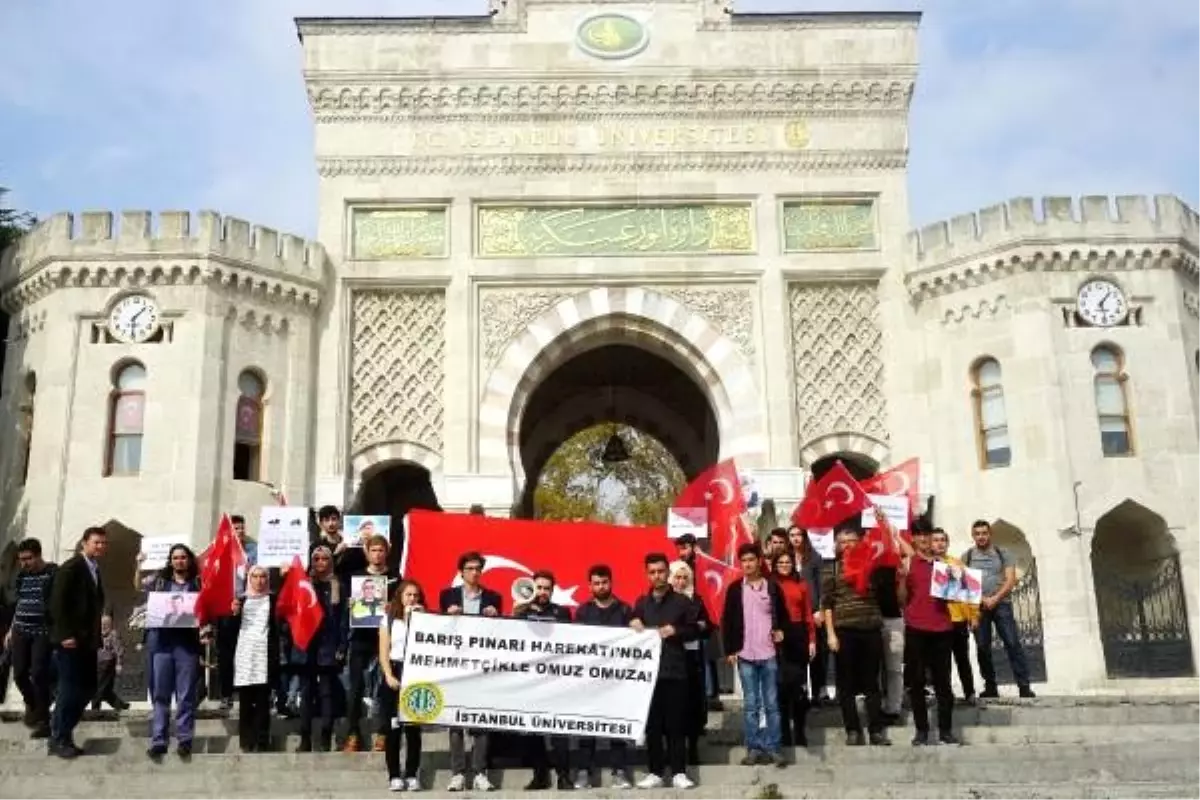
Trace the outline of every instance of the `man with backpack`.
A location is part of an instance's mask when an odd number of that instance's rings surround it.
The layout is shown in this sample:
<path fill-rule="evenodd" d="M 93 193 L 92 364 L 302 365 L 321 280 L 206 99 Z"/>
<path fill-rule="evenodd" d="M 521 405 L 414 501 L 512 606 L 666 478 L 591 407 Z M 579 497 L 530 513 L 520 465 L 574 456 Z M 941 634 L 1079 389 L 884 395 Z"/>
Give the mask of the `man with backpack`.
<path fill-rule="evenodd" d="M 31 730 L 31 738 L 44 739 L 50 736 L 51 675 L 52 650 L 49 635 L 49 612 L 52 581 L 58 566 L 43 560 L 40 541 L 30 538 L 22 541 L 17 547 L 19 570 L 15 584 L 16 603 L 11 627 L 5 638 L 5 648 L 10 651 L 14 681 L 23 696 L 25 704 L 24 722 Z"/>
<path fill-rule="evenodd" d="M 978 520 L 973 523 L 971 532 L 975 545 L 963 554 L 962 561 L 965 566 L 982 572 L 982 596 L 978 626 L 975 630 L 978 662 L 984 685 L 980 698 L 995 698 L 999 696 L 992 656 L 992 633 L 993 625 L 1001 640 L 1022 698 L 1037 697 L 1030 687 L 1030 678 L 1011 603 L 1011 593 L 1016 583 L 1015 561 L 1009 553 L 993 543 L 990 525 L 986 520 Z"/>

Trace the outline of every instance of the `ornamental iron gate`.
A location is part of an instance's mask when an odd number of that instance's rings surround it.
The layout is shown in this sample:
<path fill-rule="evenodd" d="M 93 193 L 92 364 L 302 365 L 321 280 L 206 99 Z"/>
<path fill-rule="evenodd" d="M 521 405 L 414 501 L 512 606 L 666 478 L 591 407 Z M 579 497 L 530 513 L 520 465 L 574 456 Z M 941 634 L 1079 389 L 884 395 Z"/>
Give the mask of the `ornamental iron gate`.
<path fill-rule="evenodd" d="M 1196 675 L 1189 632 L 1179 555 L 1173 554 L 1152 562 L 1134 575 L 1117 565 L 1093 565 L 1099 625 L 1108 678 L 1153 678 L 1190 677 Z"/>
<path fill-rule="evenodd" d="M 1047 681 L 1042 610 L 1040 604 L 1040 590 L 1036 562 L 1031 562 L 1030 566 L 1018 580 L 1009 596 L 1018 630 L 1018 638 L 1022 646 L 1032 683 L 1042 683 Z M 1011 685 L 1015 683 L 1010 664 L 999 635 L 993 630 L 992 643 L 992 658 L 997 684 Z"/>

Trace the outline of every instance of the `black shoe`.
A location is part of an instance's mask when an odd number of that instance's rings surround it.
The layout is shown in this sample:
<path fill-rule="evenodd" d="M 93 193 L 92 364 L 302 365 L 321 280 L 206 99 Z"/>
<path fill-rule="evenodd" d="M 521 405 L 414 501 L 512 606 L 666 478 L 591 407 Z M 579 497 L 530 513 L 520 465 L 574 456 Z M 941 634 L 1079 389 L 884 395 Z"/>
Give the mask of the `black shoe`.
<path fill-rule="evenodd" d="M 917 747 L 925 746 L 929 745 L 929 736 L 928 732 L 922 732 L 918 731 L 911 742 L 912 746 Z"/>
<path fill-rule="evenodd" d="M 531 781 L 524 787 L 524 791 L 541 791 L 550 789 L 552 784 L 548 772 L 540 771 L 536 771 Z"/>
<path fill-rule="evenodd" d="M 903 717 L 897 713 L 885 712 L 881 714 L 880 719 L 884 726 L 891 727 L 900 725 Z"/>
<path fill-rule="evenodd" d="M 800 733 L 795 739 L 795 747 L 807 749 L 808 743 L 806 733 Z"/>
<path fill-rule="evenodd" d="M 33 728 L 30 733 L 30 738 L 34 740 L 49 739 L 51 734 L 50 726 L 48 724 L 42 723 Z"/>
<path fill-rule="evenodd" d="M 50 741 L 48 745 L 48 754 L 66 760 L 74 759 L 80 755 L 82 751 L 71 743 L 63 744 Z"/>
<path fill-rule="evenodd" d="M 152 745 L 147 751 L 147 756 L 156 763 L 161 763 L 163 758 L 167 752 L 167 747 L 164 745 Z"/>
<path fill-rule="evenodd" d="M 869 734 L 869 741 L 872 746 L 890 746 L 891 742 L 884 732 L 878 732 Z"/>
<path fill-rule="evenodd" d="M 755 750 L 748 750 L 745 756 L 739 762 L 741 766 L 753 766 L 759 763 L 760 754 Z"/>
<path fill-rule="evenodd" d="M 773 759 L 772 755 L 764 751 L 758 752 L 757 756 L 756 763 L 760 765 L 769 765 L 773 763 Z"/>
<path fill-rule="evenodd" d="M 856 731 L 847 733 L 847 746 L 856 747 L 864 746 L 866 744 L 863 733 L 860 731 Z"/>
<path fill-rule="evenodd" d="M 969 706 L 976 706 L 978 703 L 976 696 L 972 694 L 967 695 L 959 701 L 962 704 Z"/>
<path fill-rule="evenodd" d="M 556 787 L 559 792 L 573 791 L 574 787 L 574 784 L 564 772 L 557 775 L 556 783 Z"/>
<path fill-rule="evenodd" d="M 192 756 L 192 743 L 188 742 L 189 743 L 180 743 L 177 747 L 177 754 L 180 759 L 184 761 L 189 761 Z"/>
<path fill-rule="evenodd" d="M 998 688 L 994 685 L 987 685 L 980 694 L 979 697 L 983 699 L 994 699 L 999 698 Z"/>
<path fill-rule="evenodd" d="M 29 728 L 32 728 L 36 726 L 38 721 L 37 716 L 33 710 L 27 706 L 23 713 L 22 721 L 25 726 Z"/>
<path fill-rule="evenodd" d="M 782 752 L 776 752 L 776 753 L 769 755 L 767 763 L 773 764 L 778 769 L 782 769 L 787 767 L 789 762 Z"/>
<path fill-rule="evenodd" d="M 944 732 L 939 734 L 939 740 L 941 744 L 953 746 L 962 746 L 962 741 L 951 732 Z"/>
<path fill-rule="evenodd" d="M 1028 686 L 1024 686 L 1019 688 L 1019 697 L 1027 699 L 1033 699 L 1037 696 L 1032 689 Z"/>
<path fill-rule="evenodd" d="M 724 710 L 723 703 L 719 697 L 713 697 L 708 699 L 707 707 L 709 711 L 719 712 Z"/>
<path fill-rule="evenodd" d="M 694 766 L 699 766 L 700 761 L 697 743 L 693 743 L 688 745 L 687 754 L 687 764 Z"/>

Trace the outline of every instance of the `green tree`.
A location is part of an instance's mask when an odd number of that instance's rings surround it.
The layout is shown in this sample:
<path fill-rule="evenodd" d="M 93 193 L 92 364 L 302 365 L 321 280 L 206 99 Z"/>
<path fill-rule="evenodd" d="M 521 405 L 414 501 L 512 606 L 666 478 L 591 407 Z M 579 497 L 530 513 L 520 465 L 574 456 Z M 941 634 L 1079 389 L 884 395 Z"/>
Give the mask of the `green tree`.
<path fill-rule="evenodd" d="M 14 243 L 28 230 L 36 223 L 36 218 L 31 213 L 19 211 L 10 207 L 5 200 L 10 190 L 0 186 L 0 252 L 4 251 L 7 247 Z"/>
<path fill-rule="evenodd" d="M 668 509 L 685 484 L 685 477 L 678 463 L 668 450 L 655 438 L 631 427 L 602 423 L 580 431 L 563 443 L 547 461 L 538 477 L 534 495 L 534 514 L 536 518 L 552 520 L 587 520 L 623 524 L 653 525 L 665 523 Z M 601 458 L 605 445 L 615 431 L 620 432 L 631 457 L 622 463 L 606 464 Z"/>

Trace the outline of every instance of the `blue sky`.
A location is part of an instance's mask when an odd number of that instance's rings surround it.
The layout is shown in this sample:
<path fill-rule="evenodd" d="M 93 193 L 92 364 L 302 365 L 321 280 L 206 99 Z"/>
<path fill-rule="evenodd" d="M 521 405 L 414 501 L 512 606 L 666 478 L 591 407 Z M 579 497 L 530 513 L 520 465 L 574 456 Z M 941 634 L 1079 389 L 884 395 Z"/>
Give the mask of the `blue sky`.
<path fill-rule="evenodd" d="M 4 0 L 0 4 L 0 184 L 13 188 L 13 203 L 43 215 L 59 210 L 144 208 L 156 210 L 209 208 L 308 236 L 315 230 L 316 188 L 311 132 L 293 16 L 409 15 L 482 11 L 484 0 Z M 911 119 L 910 196 L 915 226 L 1020 195 L 1174 193 L 1197 205 L 1200 74 L 1198 4 L 1193 0 L 940 0 L 846 4 L 837 0 L 738 0 L 741 11 L 919 8 L 925 12 L 921 38 L 921 73 Z"/>

